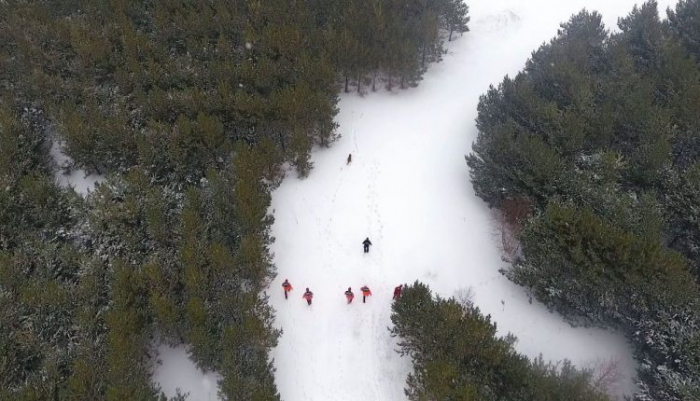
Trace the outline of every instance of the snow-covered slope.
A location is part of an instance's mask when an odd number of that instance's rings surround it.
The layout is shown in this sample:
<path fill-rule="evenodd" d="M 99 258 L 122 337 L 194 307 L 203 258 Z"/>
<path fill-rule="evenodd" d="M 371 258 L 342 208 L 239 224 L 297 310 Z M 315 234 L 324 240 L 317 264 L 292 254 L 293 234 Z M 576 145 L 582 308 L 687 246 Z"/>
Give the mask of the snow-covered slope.
<path fill-rule="evenodd" d="M 630 392 L 634 365 L 627 345 L 622 338 L 599 330 L 573 329 L 537 302 L 530 305 L 522 290 L 497 273 L 502 264 L 488 209 L 472 192 L 464 159 L 477 133 L 473 123 L 479 96 L 507 74 L 513 75 L 522 68 L 531 51 L 555 35 L 559 24 L 584 7 L 601 12 L 609 29 L 633 8 L 635 0 L 470 0 L 471 31 L 449 45 L 450 52 L 441 64 L 433 65 L 419 88 L 397 93 L 374 93 L 364 98 L 344 94 L 337 120 L 342 138 L 329 149 L 317 150 L 312 157 L 316 167 L 305 181 L 289 176 L 273 195 L 275 254 L 279 275 L 269 292 L 277 313 L 276 324 L 285 331 L 272 355 L 277 369 L 276 381 L 284 401 L 373 400 L 405 400 L 403 389 L 405 376 L 410 370 L 410 361 L 397 355 L 388 332 L 392 288 L 399 283 L 422 280 L 444 297 L 472 287 L 476 304 L 495 319 L 502 334 L 512 332 L 520 338 L 516 348 L 532 357 L 540 353 L 550 360 L 569 358 L 581 367 L 599 358 L 619 357 L 626 376 L 620 390 Z M 212 399 L 211 377 L 200 374 L 181 350 L 161 349 L 162 363 L 153 376 L 170 397 L 178 386 L 195 401 Z M 361 285 L 368 284 L 375 294 L 363 305 L 360 297 L 347 306 L 342 292 L 350 285 L 357 295 Z M 287 277 L 296 288 L 285 302 L 280 284 Z M 307 286 L 315 292 L 314 304 L 309 308 L 300 297 Z M 368 235 L 375 244 L 369 255 L 362 255 L 361 241 Z M 668 0 L 659 0 L 661 10 L 674 3 Z M 346 167 L 347 153 L 353 153 L 353 164 Z"/>
<path fill-rule="evenodd" d="M 559 24 L 584 7 L 601 11 L 609 28 L 632 9 L 634 1 L 584 0 L 482 0 L 470 2 L 471 32 L 451 43 L 443 64 L 433 65 L 420 87 L 397 93 L 374 93 L 367 96 L 343 95 L 337 120 L 342 138 L 329 149 L 317 150 L 313 156 L 315 168 L 308 179 L 287 178 L 273 195 L 275 245 L 273 249 L 279 276 L 270 289 L 271 301 L 277 311 L 276 324 L 285 331 L 272 355 L 277 369 L 276 381 L 284 400 L 404 400 L 404 379 L 410 368 L 410 361 L 397 355 L 388 332 L 392 288 L 399 283 L 421 280 L 442 296 L 450 296 L 467 287 L 473 288 L 475 304 L 495 318 L 501 334 L 511 332 L 519 338 L 517 349 L 533 358 L 540 353 L 548 360 L 570 359 L 580 366 L 605 358 L 620 358 L 625 377 L 620 390 L 630 392 L 634 365 L 627 343 L 618 336 L 603 331 L 571 327 L 536 301 L 530 304 L 523 290 L 500 275 L 497 270 L 503 267 L 488 208 L 473 194 L 464 157 L 477 133 L 473 123 L 479 96 L 507 74 L 514 75 L 522 66 L 532 50 L 555 35 Z M 348 306 L 342 293 L 350 285 L 357 294 L 361 285 L 368 284 L 375 294 L 364 305 L 358 298 Z M 286 302 L 280 284 L 286 277 L 296 287 Z M 316 294 L 311 308 L 301 298 L 305 286 Z M 368 235 L 374 244 L 368 256 L 362 253 L 361 241 Z M 346 166 L 348 152 L 353 154 L 353 164 Z M 660 1 L 663 10 L 670 2 Z"/>

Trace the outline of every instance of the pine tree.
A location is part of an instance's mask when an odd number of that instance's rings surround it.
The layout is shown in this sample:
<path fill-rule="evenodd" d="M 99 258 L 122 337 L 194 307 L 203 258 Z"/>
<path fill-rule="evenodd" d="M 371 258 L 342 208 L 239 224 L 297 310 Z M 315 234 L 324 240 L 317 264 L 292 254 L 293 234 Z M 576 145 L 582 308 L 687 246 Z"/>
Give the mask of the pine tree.
<path fill-rule="evenodd" d="M 444 17 L 446 28 L 449 32 L 448 41 L 452 41 L 452 36 L 454 32 L 462 33 L 469 32 L 468 23 L 471 17 L 468 17 L 468 5 L 462 0 L 447 0 L 446 3 L 445 15 Z"/>
<path fill-rule="evenodd" d="M 479 309 L 469 303 L 461 304 L 452 299 L 443 299 L 432 294 L 428 287 L 421 283 L 417 282 L 410 286 L 405 286 L 401 297 L 392 304 L 392 336 L 399 337 L 399 354 L 411 356 L 414 369 L 407 379 L 406 395 L 412 400 L 434 399 L 489 400 L 555 400 L 563 397 L 584 400 L 606 400 L 606 396 L 592 385 L 590 372 L 577 370 L 568 361 L 564 361 L 560 370 L 555 364 L 546 363 L 540 358 L 532 361 L 516 352 L 513 348 L 516 338 L 510 335 L 503 337 L 496 337 L 496 327 L 489 316 L 483 316 Z"/>

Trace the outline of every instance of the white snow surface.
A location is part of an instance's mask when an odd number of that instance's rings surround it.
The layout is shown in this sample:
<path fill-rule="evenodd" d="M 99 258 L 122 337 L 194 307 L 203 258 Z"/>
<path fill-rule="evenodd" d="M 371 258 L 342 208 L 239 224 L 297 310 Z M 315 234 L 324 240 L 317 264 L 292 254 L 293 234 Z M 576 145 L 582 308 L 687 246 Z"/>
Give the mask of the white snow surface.
<path fill-rule="evenodd" d="M 177 347 L 172 347 L 163 345 L 158 348 L 158 364 L 154 370 L 153 381 L 161 387 L 161 391 L 168 397 L 175 397 L 178 387 L 183 394 L 189 393 L 188 401 L 213 401 L 218 400 L 218 387 L 217 383 L 221 378 L 217 373 L 213 372 L 204 373 L 203 371 L 196 367 L 189 357 L 187 349 L 183 346 Z"/>
<path fill-rule="evenodd" d="M 68 167 L 72 161 L 71 158 L 64 153 L 62 143 L 55 139 L 49 152 L 59 168 L 55 173 L 56 182 L 62 187 L 67 188 L 72 188 L 78 193 L 84 196 L 94 189 L 96 184 L 105 180 L 104 176 L 96 174 L 86 174 L 84 170 L 80 169 L 68 170 Z"/>
<path fill-rule="evenodd" d="M 559 24 L 584 8 L 600 11 L 608 28 L 615 29 L 617 18 L 627 16 L 636 2 L 632 0 L 481 0 L 470 3 L 470 32 L 448 44 L 449 53 L 440 64 L 432 65 L 418 88 L 393 93 L 379 92 L 363 97 L 342 94 L 337 120 L 342 138 L 329 149 L 317 149 L 312 157 L 315 167 L 308 178 L 287 177 L 273 194 L 275 262 L 280 273 L 268 292 L 277 311 L 276 324 L 284 332 L 273 354 L 278 389 L 284 401 L 406 400 L 403 390 L 411 361 L 395 354 L 396 342 L 388 334 L 391 298 L 394 285 L 421 280 L 442 296 L 449 297 L 471 287 L 474 292 L 474 302 L 498 324 L 499 334 L 513 333 L 518 337 L 517 350 L 533 358 L 541 353 L 548 360 L 570 359 L 579 366 L 587 366 L 599 359 L 620 358 L 624 377 L 617 390 L 621 393 L 632 393 L 635 365 L 628 343 L 620 336 L 600 330 L 570 327 L 559 315 L 550 313 L 537 300 L 530 304 L 524 290 L 503 277 L 497 270 L 504 267 L 489 209 L 473 193 L 464 159 L 476 137 L 475 119 L 478 99 L 492 84 L 497 85 L 505 75 L 515 76 L 533 50 L 556 35 Z M 215 399 L 216 374 L 198 371 L 183 348 L 162 348 L 160 353 L 161 365 L 156 368 L 153 379 L 171 397 L 178 386 L 194 401 Z M 375 294 L 363 305 L 358 288 L 366 283 Z M 294 286 L 288 301 L 284 299 L 280 283 L 287 277 Z M 315 293 L 314 303 L 309 308 L 301 297 L 306 286 Z M 353 304 L 347 306 L 343 293 L 349 285 L 357 295 Z M 374 244 L 368 256 L 362 253 L 361 241 L 368 235 Z M 659 0 L 661 14 L 675 2 Z M 351 166 L 344 165 L 349 152 L 354 156 Z"/>
<path fill-rule="evenodd" d="M 608 28 L 615 28 L 617 19 L 628 14 L 636 2 L 625 0 L 482 0 L 470 3 L 471 31 L 449 44 L 449 53 L 440 64 L 432 65 L 420 87 L 395 93 L 379 92 L 363 97 L 342 94 L 337 120 L 342 138 L 329 149 L 317 149 L 312 158 L 315 168 L 306 180 L 288 176 L 273 194 L 275 263 L 280 274 L 270 289 L 271 302 L 277 311 L 276 324 L 284 333 L 273 353 L 277 385 L 283 400 L 406 400 L 403 390 L 411 361 L 395 354 L 395 340 L 389 336 L 391 296 L 395 285 L 421 280 L 445 298 L 471 286 L 475 303 L 484 313 L 491 314 L 502 336 L 510 332 L 518 336 L 517 350 L 533 358 L 541 353 L 548 360 L 570 359 L 578 366 L 586 366 L 598 359 L 619 358 L 624 376 L 616 391 L 632 393 L 635 365 L 629 345 L 621 336 L 597 329 L 573 328 L 536 301 L 530 304 L 524 290 L 498 273 L 503 266 L 491 215 L 483 202 L 474 195 L 463 156 L 469 153 L 477 132 L 474 123 L 479 96 L 485 93 L 490 84 L 498 84 L 506 74 L 514 76 L 535 48 L 554 37 L 560 24 L 583 8 L 600 11 Z M 357 294 L 364 283 L 375 293 L 364 305 Z M 294 287 L 289 300 L 284 299 L 280 283 L 287 277 Z M 316 295 L 310 308 L 300 297 L 308 286 Z M 347 306 L 343 293 L 350 285 L 356 294 L 355 302 Z M 363 255 L 361 241 L 368 235 L 374 245 L 369 254 Z M 671 2 L 660 1 L 661 14 Z M 353 162 L 346 167 L 347 154 L 352 153 Z"/>

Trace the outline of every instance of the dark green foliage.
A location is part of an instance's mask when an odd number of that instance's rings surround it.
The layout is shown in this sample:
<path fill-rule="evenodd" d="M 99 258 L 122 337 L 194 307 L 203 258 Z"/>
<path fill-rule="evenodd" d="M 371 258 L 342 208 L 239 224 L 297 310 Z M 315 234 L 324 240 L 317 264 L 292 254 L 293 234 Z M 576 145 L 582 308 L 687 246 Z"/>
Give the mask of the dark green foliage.
<path fill-rule="evenodd" d="M 697 291 L 692 278 L 686 271 L 685 261 L 680 254 L 666 248 L 658 242 L 658 237 L 643 238 L 629 233 L 612 225 L 599 217 L 589 209 L 551 203 L 544 212 L 522 232 L 523 259 L 507 274 L 515 281 L 533 289 L 537 297 L 556 307 L 567 315 L 585 317 L 588 322 L 602 323 L 616 321 L 624 325 L 625 320 L 640 321 L 655 308 L 672 307 L 679 308 Z"/>
<path fill-rule="evenodd" d="M 693 56 L 696 60 L 700 60 L 700 2 L 696 0 L 680 0 L 676 6 L 675 10 L 671 9 L 668 10 L 668 20 L 671 30 L 676 37 L 686 49 L 689 54 Z"/>
<path fill-rule="evenodd" d="M 122 280 L 112 288 L 123 295 L 111 294 L 107 284 L 110 274 L 81 249 L 82 243 L 78 221 L 85 211 L 73 191 L 57 189 L 50 174 L 48 147 L 44 145 L 44 127 L 29 115 L 19 118 L 8 112 L 0 124 L 0 135 L 7 146 L 2 154 L 16 156 L 2 172 L 4 188 L 0 193 L 0 311 L 0 327 L 0 399 L 150 399 L 156 394 L 150 383 L 145 354 L 146 335 L 139 327 L 144 319 L 132 311 L 142 305 L 133 303 L 128 280 Z M 107 313 L 109 297 L 115 301 L 114 308 Z"/>
<path fill-rule="evenodd" d="M 645 3 L 640 7 L 635 6 L 630 14 L 627 17 L 619 19 L 618 24 L 623 33 L 621 37 L 626 49 L 632 58 L 637 70 L 644 73 L 660 70 L 663 55 L 662 48 L 663 44 L 662 29 L 659 19 L 656 0 L 652 0 Z"/>
<path fill-rule="evenodd" d="M 560 366 L 546 363 L 540 358 L 532 361 L 516 352 L 513 347 L 517 339 L 510 335 L 502 339 L 496 335 L 496 325 L 492 323 L 489 316 L 483 316 L 478 308 L 469 303 L 461 304 L 453 299 L 446 300 L 432 294 L 425 284 L 417 282 L 405 288 L 400 298 L 392 306 L 392 335 L 400 337 L 400 353 L 412 357 L 415 371 L 408 376 L 406 393 L 410 400 L 510 400 L 607 400 L 606 396 L 591 384 L 591 372 L 577 370 L 566 360 Z"/>
<path fill-rule="evenodd" d="M 448 42 L 452 40 L 452 34 L 457 31 L 461 34 L 470 30 L 467 25 L 470 19 L 468 16 L 468 5 L 461 0 L 447 0 L 444 6 L 446 11 L 444 17 L 442 17 L 444 26 L 449 32 Z"/>
<path fill-rule="evenodd" d="M 695 164 L 687 168 L 669 171 L 663 184 L 666 194 L 665 198 L 669 215 L 668 242 L 670 247 L 678 250 L 695 262 L 694 267 L 695 273 L 700 275 L 697 263 L 700 259 L 700 218 L 697 206 L 700 202 L 700 164 Z"/>
<path fill-rule="evenodd" d="M 537 210 L 520 236 L 522 256 L 506 274 L 513 280 L 529 288 L 540 299 L 575 322 L 617 327 L 632 339 L 640 363 L 641 397 L 669 400 L 685 399 L 700 387 L 697 380 L 700 363 L 698 350 L 700 290 L 696 284 L 698 277 L 700 228 L 694 213 L 700 206 L 696 191 L 699 148 L 697 143 L 700 69 L 693 59 L 696 2 L 681 2 L 666 24 L 659 20 L 656 1 L 649 1 L 619 20 L 620 33 L 612 35 L 605 30 L 598 14 L 584 11 L 572 17 L 553 40 L 534 52 L 524 71 L 504 81 L 481 98 L 477 123 L 479 135 L 467 160 L 477 194 L 494 207 L 502 207 L 512 199 L 528 199 Z"/>
<path fill-rule="evenodd" d="M 165 399 L 150 382 L 155 346 L 189 344 L 192 357 L 201 368 L 221 373 L 221 398 L 233 400 L 279 400 L 268 355 L 280 333 L 272 327 L 273 312 L 262 292 L 275 273 L 270 254 L 270 192 L 284 176 L 283 165 L 288 162 L 303 177 L 311 171 L 310 151 L 315 145 L 328 146 L 335 138 L 335 118 L 340 80 L 357 82 L 359 91 L 367 79 L 404 87 L 417 85 L 429 62 L 441 60 L 446 31 L 466 32 L 467 7 L 456 1 L 382 1 L 288 0 L 185 2 L 116 0 L 94 2 L 81 0 L 53 2 L 0 2 L 0 399 L 27 400 L 45 399 L 126 400 Z M 61 140 L 75 167 L 105 175 L 107 180 L 84 199 L 55 185 L 49 150 L 54 140 Z"/>
<path fill-rule="evenodd" d="M 323 7 L 334 8 L 334 12 L 327 14 L 337 16 L 329 20 L 324 19 L 324 24 L 328 29 L 329 39 L 332 43 L 330 54 L 343 78 L 345 92 L 349 91 L 351 82 L 355 84 L 357 92 L 362 92 L 364 86 L 370 86 L 374 91 L 381 82 L 390 90 L 397 86 L 403 88 L 417 86 L 427 68 L 427 63 L 440 61 L 445 51 L 443 45 L 444 39 L 451 40 L 453 32 L 468 32 L 468 7 L 460 0 L 448 0 L 410 1 L 398 0 L 348 1 L 326 0 Z M 445 34 L 442 30 L 447 31 L 447 39 Z"/>

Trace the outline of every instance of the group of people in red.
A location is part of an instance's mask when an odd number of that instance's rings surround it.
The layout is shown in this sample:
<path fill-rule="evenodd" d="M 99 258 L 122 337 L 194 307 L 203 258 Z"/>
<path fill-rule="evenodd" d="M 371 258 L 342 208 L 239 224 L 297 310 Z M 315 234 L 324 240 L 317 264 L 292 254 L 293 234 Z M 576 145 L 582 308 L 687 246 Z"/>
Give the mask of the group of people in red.
<path fill-rule="evenodd" d="M 373 295 L 370 289 L 366 284 L 360 288 L 362 295 L 363 303 L 367 303 L 366 302 L 367 297 Z M 291 284 L 286 278 L 282 284 L 284 293 L 285 299 L 288 299 L 288 294 L 293 288 Z M 306 300 L 308 305 L 312 305 L 313 293 L 307 286 L 302 298 Z M 351 287 L 348 287 L 347 291 L 344 292 L 348 304 L 352 303 L 354 296 Z M 402 284 L 394 288 L 393 299 L 397 299 L 400 297 L 402 290 Z"/>
<path fill-rule="evenodd" d="M 367 285 L 363 285 L 360 289 L 362 293 L 363 303 L 366 303 L 367 297 L 372 295 L 371 291 Z M 312 305 L 313 294 L 307 286 L 302 298 L 306 300 L 308 305 Z M 285 299 L 288 299 L 288 294 L 293 288 L 286 278 L 282 284 L 284 292 Z M 353 302 L 354 295 L 350 286 L 345 293 L 348 305 Z M 364 253 L 369 253 L 369 248 L 372 244 L 368 237 L 362 242 Z M 402 284 L 394 288 L 393 298 L 394 300 L 400 297 L 402 290 Z M 351 161 L 351 155 L 348 158 L 348 165 Z"/>

